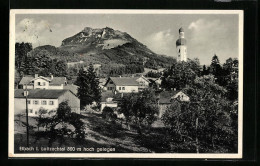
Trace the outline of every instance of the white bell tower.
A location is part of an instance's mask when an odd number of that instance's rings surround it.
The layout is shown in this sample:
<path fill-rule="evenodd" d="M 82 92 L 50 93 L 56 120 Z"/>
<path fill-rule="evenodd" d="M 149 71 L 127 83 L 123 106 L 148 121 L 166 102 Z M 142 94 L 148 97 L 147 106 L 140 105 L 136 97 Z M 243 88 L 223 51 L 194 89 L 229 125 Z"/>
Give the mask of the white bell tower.
<path fill-rule="evenodd" d="M 184 61 L 186 62 L 187 60 L 187 47 L 186 43 L 187 43 L 185 38 L 184 37 L 184 29 L 181 27 L 179 30 L 179 38 L 176 42 L 177 59 L 177 62 Z"/>

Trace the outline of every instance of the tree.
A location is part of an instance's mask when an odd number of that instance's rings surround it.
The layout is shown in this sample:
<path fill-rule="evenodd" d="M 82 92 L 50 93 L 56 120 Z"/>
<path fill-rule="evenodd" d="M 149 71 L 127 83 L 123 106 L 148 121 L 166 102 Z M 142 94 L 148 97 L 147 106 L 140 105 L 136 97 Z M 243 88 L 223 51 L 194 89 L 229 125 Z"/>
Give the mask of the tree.
<path fill-rule="evenodd" d="M 47 54 L 48 52 L 41 51 L 39 54 L 29 55 L 24 62 L 23 62 L 21 71 L 26 74 L 31 75 L 35 74 L 39 74 L 43 76 L 49 76 L 51 72 L 54 76 L 66 76 L 67 74 L 67 66 L 65 62 L 66 61 L 56 59 L 56 58 L 53 59 Z"/>
<path fill-rule="evenodd" d="M 157 97 L 155 96 L 155 92 L 151 89 L 144 89 L 144 90 L 138 93 L 133 93 L 128 96 L 124 96 L 121 102 L 120 107 L 120 112 L 124 114 L 126 122 L 129 128 L 129 122 L 133 122 L 133 123 L 137 124 L 139 134 L 142 134 L 142 125 L 146 125 L 146 126 L 150 127 L 153 122 L 157 119 L 157 116 L 159 112 L 159 110 L 157 102 Z"/>
<path fill-rule="evenodd" d="M 196 77 L 200 75 L 200 69 L 199 60 L 197 59 L 193 60 L 189 60 L 186 62 L 182 62 L 173 64 L 169 69 L 164 72 L 162 79 L 162 87 L 166 89 L 170 90 L 174 88 L 178 89 L 182 89 L 193 82 Z"/>
<path fill-rule="evenodd" d="M 53 116 L 43 116 L 41 117 L 41 121 L 38 122 L 38 126 L 45 126 L 47 130 L 43 131 L 40 131 L 36 132 L 36 141 L 40 139 L 42 137 L 47 137 L 49 140 L 49 145 L 47 146 L 51 147 L 53 142 L 57 140 L 59 140 L 60 147 L 64 142 L 66 137 L 75 137 L 78 141 L 82 141 L 85 137 L 85 128 L 84 123 L 80 120 L 80 115 L 73 112 L 71 112 L 71 109 L 67 101 L 65 101 L 60 103 L 55 115 Z"/>
<path fill-rule="evenodd" d="M 231 104 L 225 97 L 226 90 L 222 87 L 215 83 L 215 78 L 211 75 L 207 75 L 209 76 L 197 77 L 194 81 L 194 83 L 190 85 L 183 90 L 189 97 L 191 101 L 187 102 L 175 101 L 166 111 L 162 118 L 164 123 L 168 130 L 170 135 L 173 140 L 178 140 L 171 142 L 175 145 L 173 150 L 180 150 L 186 152 L 210 152 L 214 151 L 223 152 L 231 152 L 233 149 L 233 145 L 236 144 L 237 139 L 236 135 L 236 131 L 233 130 L 232 123 L 233 119 L 231 117 Z"/>
<path fill-rule="evenodd" d="M 32 49 L 32 45 L 31 43 L 27 43 L 21 42 L 23 43 L 15 43 L 15 66 L 20 72 L 20 69 L 22 65 L 22 64 L 26 59 L 28 52 L 30 52 Z"/>
<path fill-rule="evenodd" d="M 38 126 L 38 132 L 40 127 L 40 126 L 45 123 L 44 122 L 44 121 L 46 117 L 44 116 L 49 112 L 45 109 L 43 108 L 40 108 L 38 112 L 39 115 L 36 120 L 38 121 L 37 128 Z"/>
<path fill-rule="evenodd" d="M 209 73 L 209 69 L 207 69 L 206 65 L 203 65 L 203 69 L 201 75 L 201 76 L 206 75 L 210 74 Z"/>
<path fill-rule="evenodd" d="M 106 107 L 108 106 L 104 107 L 103 111 L 102 109 L 102 114 L 103 118 L 109 120 L 109 121 L 113 121 L 114 122 L 117 117 L 115 113 L 114 114 L 114 110 L 110 107 Z"/>
<path fill-rule="evenodd" d="M 98 103 L 99 104 L 101 100 L 101 90 L 99 86 L 99 80 L 94 71 L 93 65 L 90 65 L 87 71 L 85 71 L 82 67 L 79 72 L 77 79 L 75 83 L 78 87 L 79 86 L 78 90 L 78 94 L 77 94 L 81 101 L 81 108 L 82 108 L 88 104 L 92 104 L 94 101 Z"/>

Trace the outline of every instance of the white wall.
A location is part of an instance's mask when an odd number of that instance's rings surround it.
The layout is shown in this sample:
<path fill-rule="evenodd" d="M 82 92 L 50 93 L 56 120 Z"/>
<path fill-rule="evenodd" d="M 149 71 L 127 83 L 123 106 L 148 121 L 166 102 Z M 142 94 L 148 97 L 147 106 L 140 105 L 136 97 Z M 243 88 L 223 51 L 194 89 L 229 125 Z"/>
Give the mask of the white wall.
<path fill-rule="evenodd" d="M 177 61 L 187 61 L 187 47 L 184 45 L 181 45 L 177 46 L 176 50 L 177 52 Z M 180 49 L 180 53 L 179 51 Z"/>
<path fill-rule="evenodd" d="M 48 89 L 63 89 L 63 84 L 59 85 L 49 85 Z"/>
<path fill-rule="evenodd" d="M 141 77 L 136 80 L 141 86 L 149 86 L 149 82 L 142 77 Z"/>
<path fill-rule="evenodd" d="M 57 99 L 28 99 L 28 116 L 38 116 L 38 112 L 40 108 L 43 108 L 49 110 L 47 111 L 56 110 L 58 108 L 58 104 L 59 104 Z M 26 112 L 26 99 L 24 98 L 15 98 L 14 102 L 15 110 L 14 109 L 15 114 L 19 114 L 21 113 L 25 114 Z M 46 101 L 47 102 L 46 105 L 42 105 L 42 101 Z M 38 103 L 36 106 L 33 101 L 34 101 L 37 100 L 38 102 Z M 50 105 L 49 102 L 52 101 L 55 103 L 52 105 Z M 32 112 L 29 111 L 32 110 Z M 37 112 L 37 114 L 34 113 Z"/>
<path fill-rule="evenodd" d="M 129 93 L 134 92 L 138 92 L 138 86 L 120 86 L 116 86 L 116 90 L 118 90 L 118 92 L 123 93 Z M 123 88 L 124 87 L 124 91 Z M 120 89 L 121 87 L 121 91 Z"/>
<path fill-rule="evenodd" d="M 27 89 L 34 89 L 34 86 L 32 85 L 27 85 Z M 26 85 L 23 85 L 23 89 L 26 89 Z"/>
<path fill-rule="evenodd" d="M 25 114 L 26 112 L 26 104 L 25 99 L 17 98 L 15 98 L 14 101 L 14 113 L 15 115 L 20 114 Z"/>
<path fill-rule="evenodd" d="M 43 79 L 39 78 L 38 78 L 34 80 L 34 89 L 48 89 L 49 87 L 49 82 Z M 38 85 L 39 82 L 41 85 Z M 45 85 L 42 84 L 46 83 L 45 84 Z"/>
<path fill-rule="evenodd" d="M 113 82 L 112 85 L 110 82 L 112 82 L 111 80 L 106 86 L 106 90 L 108 91 L 112 91 L 115 90 L 115 86 L 116 87 Z M 110 90 L 111 86 L 113 88 L 114 89 Z"/>
<path fill-rule="evenodd" d="M 118 107 L 118 104 L 116 103 L 110 103 L 102 102 L 101 105 L 100 111 L 102 111 L 105 107 L 109 107 L 114 108 Z"/>
<path fill-rule="evenodd" d="M 189 101 L 189 97 L 185 94 L 182 92 L 177 93 L 174 97 L 174 98 L 178 98 L 182 101 Z"/>

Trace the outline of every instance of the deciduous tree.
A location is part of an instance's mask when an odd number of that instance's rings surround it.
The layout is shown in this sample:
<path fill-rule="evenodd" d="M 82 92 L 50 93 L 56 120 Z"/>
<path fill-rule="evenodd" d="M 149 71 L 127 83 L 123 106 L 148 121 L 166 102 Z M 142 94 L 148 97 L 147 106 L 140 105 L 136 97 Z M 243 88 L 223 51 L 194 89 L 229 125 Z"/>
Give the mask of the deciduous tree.
<path fill-rule="evenodd" d="M 215 83 L 215 78 L 211 75 L 207 75 L 209 76 L 197 77 L 193 83 L 183 90 L 189 97 L 191 101 L 187 102 L 175 101 L 172 106 L 168 108 L 163 116 L 163 120 L 165 124 L 168 129 L 172 139 L 176 140 L 175 145 L 173 150 L 177 150 L 189 152 L 210 152 L 214 151 L 223 152 L 230 152 L 233 150 L 233 146 L 236 142 L 236 131 L 233 130 L 232 123 L 233 120 L 230 115 L 231 109 L 231 104 L 225 97 L 226 90 L 222 87 Z M 181 147 L 178 145 L 182 145 Z"/>

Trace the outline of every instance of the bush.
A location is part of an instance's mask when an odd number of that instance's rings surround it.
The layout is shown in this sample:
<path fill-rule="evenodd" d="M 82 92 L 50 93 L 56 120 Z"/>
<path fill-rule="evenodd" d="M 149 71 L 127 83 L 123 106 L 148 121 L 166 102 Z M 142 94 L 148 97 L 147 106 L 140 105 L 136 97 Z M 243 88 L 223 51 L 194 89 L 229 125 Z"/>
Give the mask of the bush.
<path fill-rule="evenodd" d="M 102 116 L 103 118 L 108 120 L 111 121 L 115 121 L 115 120 L 117 117 L 112 108 L 110 107 L 105 107 L 102 112 Z"/>

